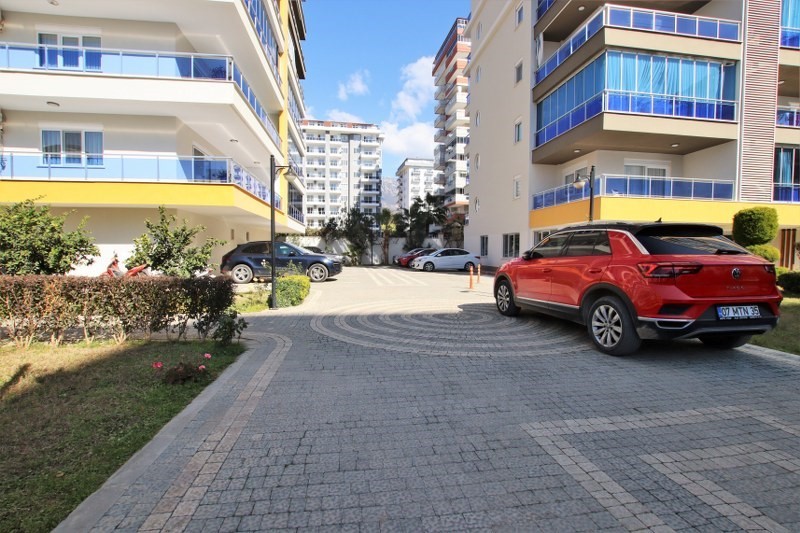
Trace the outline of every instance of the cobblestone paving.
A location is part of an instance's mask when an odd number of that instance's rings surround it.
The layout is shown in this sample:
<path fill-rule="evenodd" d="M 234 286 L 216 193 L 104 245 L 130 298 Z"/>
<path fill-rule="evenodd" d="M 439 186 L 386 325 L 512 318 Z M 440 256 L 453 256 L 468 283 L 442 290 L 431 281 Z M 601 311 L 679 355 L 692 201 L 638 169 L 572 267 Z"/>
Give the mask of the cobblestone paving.
<path fill-rule="evenodd" d="M 63 531 L 262 531 L 266 530 L 357 531 L 681 531 L 800 531 L 800 365 L 795 357 L 750 346 L 735 350 L 712 351 L 695 342 L 648 344 L 637 355 L 614 359 L 594 351 L 581 327 L 529 313 L 510 320 L 493 309 L 490 276 L 470 290 L 466 274 L 416 272 L 390 268 L 348 269 L 337 279 L 312 287 L 312 295 L 301 307 L 250 316 L 247 334 L 251 348 L 228 372 L 59 527 Z"/>

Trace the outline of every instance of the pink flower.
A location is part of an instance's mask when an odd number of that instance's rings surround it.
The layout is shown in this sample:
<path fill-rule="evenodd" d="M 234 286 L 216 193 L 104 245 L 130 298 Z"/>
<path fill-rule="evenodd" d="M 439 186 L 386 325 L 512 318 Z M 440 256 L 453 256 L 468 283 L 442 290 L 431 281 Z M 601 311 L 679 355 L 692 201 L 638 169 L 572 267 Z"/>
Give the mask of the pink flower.
<path fill-rule="evenodd" d="M 160 362 L 154 362 L 152 363 L 152 367 L 155 369 L 160 369 L 163 367 L 163 363 L 159 361 Z"/>
<path fill-rule="evenodd" d="M 206 366 L 204 365 L 199 365 L 198 368 L 199 371 L 204 371 L 206 370 Z"/>
<path fill-rule="evenodd" d="M 210 353 L 205 353 L 203 357 L 206 359 L 211 359 L 212 357 Z"/>

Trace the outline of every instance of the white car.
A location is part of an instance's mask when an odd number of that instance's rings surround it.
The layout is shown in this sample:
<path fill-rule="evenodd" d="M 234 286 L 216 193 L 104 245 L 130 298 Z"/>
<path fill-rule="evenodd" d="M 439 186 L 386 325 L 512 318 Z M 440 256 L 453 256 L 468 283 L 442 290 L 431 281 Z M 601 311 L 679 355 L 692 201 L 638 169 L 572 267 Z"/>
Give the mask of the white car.
<path fill-rule="evenodd" d="M 413 260 L 411 264 L 412 268 L 427 271 L 454 269 L 457 270 L 467 270 L 471 267 L 475 268 L 480 262 L 480 257 L 469 252 L 467 250 L 455 248 L 442 248 L 428 255 L 418 257 Z"/>

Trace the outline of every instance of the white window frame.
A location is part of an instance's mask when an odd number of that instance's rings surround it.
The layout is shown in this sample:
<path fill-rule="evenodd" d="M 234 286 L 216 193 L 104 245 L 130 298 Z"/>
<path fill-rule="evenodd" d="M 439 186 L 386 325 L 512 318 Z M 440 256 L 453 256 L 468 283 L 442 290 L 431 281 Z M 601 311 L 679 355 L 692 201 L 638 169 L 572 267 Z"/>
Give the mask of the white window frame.
<path fill-rule="evenodd" d="M 514 71 L 514 81 L 515 85 L 519 84 L 523 80 L 524 76 L 523 67 L 523 60 L 521 59 L 515 64 Z"/>
<path fill-rule="evenodd" d="M 625 174 L 624 169 L 625 166 L 641 166 L 645 167 L 645 176 L 647 176 L 647 169 L 658 169 L 665 170 L 667 177 L 671 176 L 671 162 L 667 160 L 652 160 L 630 159 L 623 159 L 623 174 Z"/>
<path fill-rule="evenodd" d="M 515 28 L 519 27 L 524 20 L 524 7 L 523 3 L 518 4 L 518 5 L 515 10 Z"/>
<path fill-rule="evenodd" d="M 514 144 L 517 144 L 521 142 L 523 138 L 522 129 L 522 120 L 518 119 L 514 124 L 514 128 L 513 139 Z"/>
<path fill-rule="evenodd" d="M 502 239 L 502 257 L 509 258 L 518 257 L 520 254 L 520 233 L 511 233 L 509 234 L 503 234 Z"/>
<path fill-rule="evenodd" d="M 479 238 L 480 246 L 479 244 L 480 252 L 479 256 L 484 257 L 489 255 L 488 249 L 489 251 L 488 235 L 481 235 Z"/>
<path fill-rule="evenodd" d="M 100 128 L 96 127 L 60 125 L 40 125 L 39 139 L 42 155 L 42 164 L 52 166 L 81 166 L 102 167 L 104 164 L 105 138 L 104 131 Z M 87 154 L 86 149 L 86 133 L 95 133 L 100 134 L 103 147 L 103 152 L 96 154 L 95 153 Z M 49 152 L 45 151 L 44 140 L 44 132 L 59 132 L 59 152 Z M 65 149 L 66 143 L 65 134 L 74 133 L 80 134 L 80 151 L 76 152 L 67 152 Z M 80 162 L 67 162 L 68 158 L 79 158 Z M 99 160 L 92 163 L 89 162 L 89 156 Z"/>
<path fill-rule="evenodd" d="M 512 183 L 512 197 L 515 201 L 521 197 L 521 179 L 519 175 L 518 175 L 513 178 Z"/>

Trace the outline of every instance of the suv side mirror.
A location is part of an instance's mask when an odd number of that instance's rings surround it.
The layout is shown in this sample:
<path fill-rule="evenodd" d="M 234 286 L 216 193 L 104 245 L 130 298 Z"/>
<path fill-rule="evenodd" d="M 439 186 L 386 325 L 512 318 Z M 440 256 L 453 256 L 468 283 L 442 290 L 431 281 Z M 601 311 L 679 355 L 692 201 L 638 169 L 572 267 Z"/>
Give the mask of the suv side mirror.
<path fill-rule="evenodd" d="M 525 260 L 529 260 L 536 259 L 544 257 L 542 254 L 536 251 L 532 250 L 527 250 L 522 254 L 522 258 Z"/>

